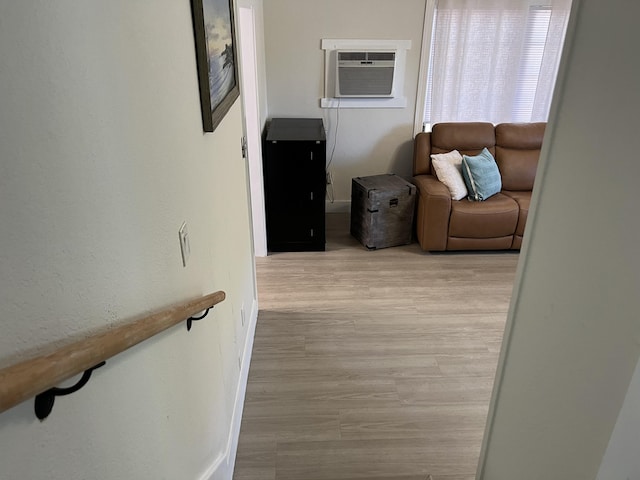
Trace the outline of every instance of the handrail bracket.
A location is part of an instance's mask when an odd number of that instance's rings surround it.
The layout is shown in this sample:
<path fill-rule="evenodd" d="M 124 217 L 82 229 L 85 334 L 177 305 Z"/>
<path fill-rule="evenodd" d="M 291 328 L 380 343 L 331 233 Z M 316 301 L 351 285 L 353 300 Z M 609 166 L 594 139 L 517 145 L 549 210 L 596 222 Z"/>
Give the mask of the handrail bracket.
<path fill-rule="evenodd" d="M 202 315 L 197 317 L 193 316 L 188 318 L 187 321 L 187 330 L 190 331 L 192 326 L 192 322 L 195 321 L 200 320 L 206 317 L 212 307 L 210 307 L 206 309 Z"/>
<path fill-rule="evenodd" d="M 52 411 L 56 396 L 64 396 L 74 393 L 82 388 L 89 380 L 93 371 L 94 370 L 101 367 L 107 363 L 103 361 L 98 364 L 86 370 L 78 382 L 71 387 L 63 388 L 54 387 L 39 394 L 35 398 L 34 410 L 35 410 L 36 417 L 42 421 L 47 418 Z"/>

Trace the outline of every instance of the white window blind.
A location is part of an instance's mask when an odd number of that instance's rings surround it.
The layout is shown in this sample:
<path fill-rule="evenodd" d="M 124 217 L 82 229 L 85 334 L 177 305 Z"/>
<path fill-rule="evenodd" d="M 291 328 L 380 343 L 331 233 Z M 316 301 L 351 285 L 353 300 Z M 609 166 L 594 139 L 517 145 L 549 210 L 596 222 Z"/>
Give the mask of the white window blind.
<path fill-rule="evenodd" d="M 570 0 L 546 0 L 546 5 L 532 5 L 531 0 L 440 0 L 436 7 L 433 28 L 424 111 L 424 126 L 445 121 L 464 121 L 515 122 L 546 121 L 548 114 L 570 8 Z"/>
<path fill-rule="evenodd" d="M 532 6 L 529 10 L 523 45 L 519 72 L 517 77 L 516 90 L 512 108 L 512 122 L 526 122 L 531 121 L 538 83 L 540 75 L 551 15 L 551 8 L 547 6 Z"/>

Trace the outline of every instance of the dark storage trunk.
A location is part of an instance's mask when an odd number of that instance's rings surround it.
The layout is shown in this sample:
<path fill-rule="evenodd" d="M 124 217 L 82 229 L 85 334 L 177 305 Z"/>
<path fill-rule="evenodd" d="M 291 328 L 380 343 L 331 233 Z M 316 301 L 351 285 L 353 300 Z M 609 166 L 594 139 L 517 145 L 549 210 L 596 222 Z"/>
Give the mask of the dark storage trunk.
<path fill-rule="evenodd" d="M 387 174 L 364 177 L 352 178 L 351 221 L 351 234 L 356 238 L 368 249 L 375 249 L 411 243 L 414 208 L 416 197 L 416 187 L 412 184 L 394 174 Z"/>

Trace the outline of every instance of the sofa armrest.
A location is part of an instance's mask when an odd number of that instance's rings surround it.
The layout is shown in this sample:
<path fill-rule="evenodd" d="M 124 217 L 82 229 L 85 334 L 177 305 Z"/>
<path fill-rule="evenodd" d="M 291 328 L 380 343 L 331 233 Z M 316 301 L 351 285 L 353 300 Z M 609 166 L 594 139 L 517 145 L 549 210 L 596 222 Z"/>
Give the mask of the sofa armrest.
<path fill-rule="evenodd" d="M 427 175 L 431 174 L 431 161 L 430 157 L 431 149 L 431 132 L 422 132 L 417 134 L 414 140 L 413 169 L 413 175 Z"/>
<path fill-rule="evenodd" d="M 442 251 L 446 250 L 449 226 L 449 221 L 451 210 L 451 197 L 449 189 L 433 175 L 419 175 L 414 177 L 414 183 L 417 188 L 418 194 L 417 217 L 416 232 L 419 243 L 423 250 L 436 251 Z"/>

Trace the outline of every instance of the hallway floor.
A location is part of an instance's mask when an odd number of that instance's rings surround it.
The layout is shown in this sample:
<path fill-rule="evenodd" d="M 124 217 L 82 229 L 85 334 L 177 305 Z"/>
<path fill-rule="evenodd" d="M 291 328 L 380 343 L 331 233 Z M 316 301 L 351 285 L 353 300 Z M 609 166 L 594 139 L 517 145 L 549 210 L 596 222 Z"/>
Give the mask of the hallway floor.
<path fill-rule="evenodd" d="M 327 214 L 327 251 L 319 252 L 279 253 L 257 259 L 259 312 L 236 463 L 234 480 L 347 480 L 358 479 L 397 480 L 424 480 L 430 473 L 434 480 L 470 480 L 474 479 L 517 261 L 517 252 L 429 254 L 420 250 L 417 243 L 369 252 L 349 235 L 349 215 Z"/>

